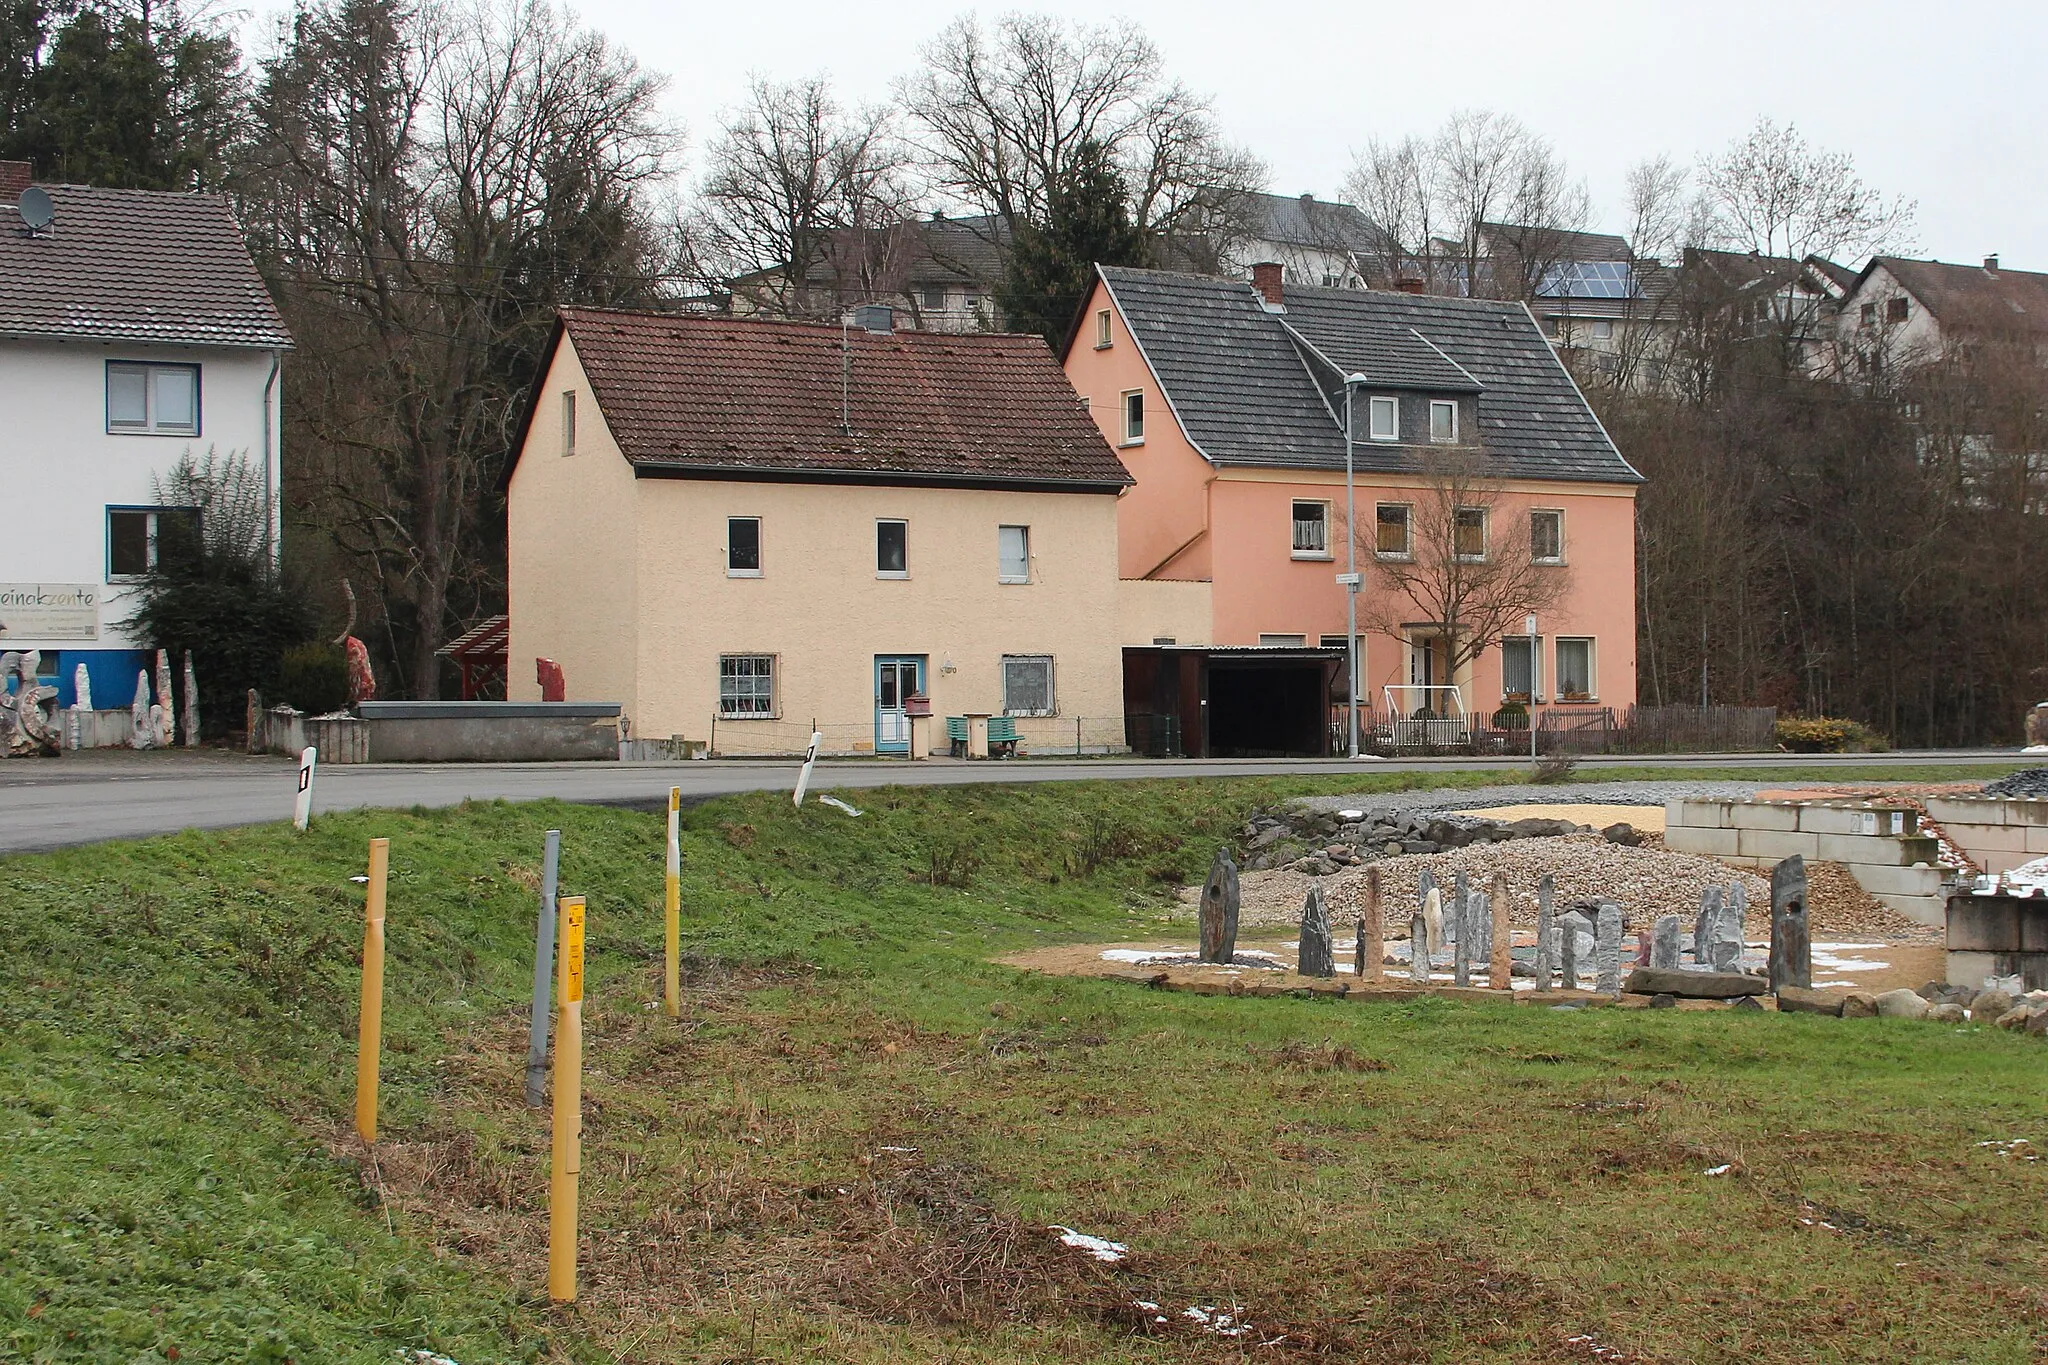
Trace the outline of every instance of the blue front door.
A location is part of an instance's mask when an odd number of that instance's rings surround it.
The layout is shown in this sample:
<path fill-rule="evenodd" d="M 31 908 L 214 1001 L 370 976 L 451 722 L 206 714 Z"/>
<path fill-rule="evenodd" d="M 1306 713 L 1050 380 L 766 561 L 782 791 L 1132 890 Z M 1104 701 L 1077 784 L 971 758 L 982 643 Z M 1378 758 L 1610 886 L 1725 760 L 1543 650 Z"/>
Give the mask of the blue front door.
<path fill-rule="evenodd" d="M 909 753 L 910 726 L 905 707 L 906 699 L 923 691 L 924 656 L 875 656 L 875 748 L 878 753 Z"/>

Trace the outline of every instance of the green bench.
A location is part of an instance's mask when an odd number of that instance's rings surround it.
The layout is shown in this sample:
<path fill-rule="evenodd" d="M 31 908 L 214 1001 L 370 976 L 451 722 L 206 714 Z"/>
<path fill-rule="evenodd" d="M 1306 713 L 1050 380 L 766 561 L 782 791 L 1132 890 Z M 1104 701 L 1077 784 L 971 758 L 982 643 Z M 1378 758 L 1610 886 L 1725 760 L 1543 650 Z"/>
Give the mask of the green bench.
<path fill-rule="evenodd" d="M 991 756 L 1013 757 L 1018 740 L 1014 718 L 1007 716 L 991 716 L 988 721 L 989 748 Z M 969 735 L 969 720 L 963 716 L 948 716 L 946 722 L 951 755 L 955 757 L 965 757 L 968 751 Z"/>

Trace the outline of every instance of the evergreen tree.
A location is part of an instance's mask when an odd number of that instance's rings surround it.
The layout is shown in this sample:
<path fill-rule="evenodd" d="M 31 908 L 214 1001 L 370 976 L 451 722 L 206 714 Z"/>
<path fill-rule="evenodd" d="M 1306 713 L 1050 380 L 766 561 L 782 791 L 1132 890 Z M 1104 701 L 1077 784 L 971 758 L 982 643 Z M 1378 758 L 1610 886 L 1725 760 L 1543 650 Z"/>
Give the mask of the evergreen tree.
<path fill-rule="evenodd" d="M 1129 214 L 1127 188 L 1103 145 L 1090 139 L 1079 147 L 1050 191 L 1043 225 L 1018 222 L 1005 275 L 995 294 L 1012 330 L 1035 332 L 1058 348 L 1092 285 L 1095 264 L 1122 265 L 1141 263 L 1145 252 L 1144 235 Z"/>

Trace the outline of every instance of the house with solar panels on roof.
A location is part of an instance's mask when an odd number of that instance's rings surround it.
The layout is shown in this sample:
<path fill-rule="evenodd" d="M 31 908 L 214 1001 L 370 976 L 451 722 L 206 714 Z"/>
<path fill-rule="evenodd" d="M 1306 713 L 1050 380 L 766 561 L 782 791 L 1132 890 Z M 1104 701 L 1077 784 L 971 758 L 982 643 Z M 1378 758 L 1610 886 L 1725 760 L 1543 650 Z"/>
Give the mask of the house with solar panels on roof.
<path fill-rule="evenodd" d="M 731 755 L 801 752 L 815 727 L 829 752 L 917 755 L 953 748 L 954 721 L 967 751 L 1013 743 L 1036 752 L 1123 747 L 1116 503 L 1131 481 L 1039 337 L 896 329 L 892 310 L 876 304 L 844 326 L 571 309 L 561 311 L 515 444 L 507 486 L 510 701 L 538 700 L 536 658 L 561 666 L 567 700 L 621 702 L 636 737 L 686 740 Z"/>
<path fill-rule="evenodd" d="M 1363 616 L 1386 624 L 1358 641 L 1358 697 L 1382 725 L 1419 716 L 1442 718 L 1444 734 L 1513 700 L 1542 714 L 1573 708 L 1626 708 L 1635 698 L 1635 495 L 1642 478 L 1614 446 L 1530 310 L 1521 303 L 1285 284 L 1278 263 L 1257 266 L 1254 282 L 1104 266 L 1062 354 L 1068 376 L 1136 482 L 1119 503 L 1120 606 L 1125 635 L 1125 710 L 1134 749 L 1196 756 L 1325 754 L 1342 750 L 1350 689 L 1347 560 L 1359 563 Z M 1434 471 L 1454 457 L 1486 483 L 1485 505 L 1456 509 L 1458 560 L 1514 555 L 1554 583 L 1553 602 L 1532 630 L 1521 616 L 1475 651 L 1448 644 L 1471 627 L 1379 600 L 1375 565 L 1415 561 L 1425 506 L 1442 481 Z"/>
<path fill-rule="evenodd" d="M 58 688 L 60 706 L 74 705 L 76 665 L 85 664 L 97 705 L 127 706 L 144 660 L 143 645 L 127 628 L 133 584 L 156 563 L 160 532 L 175 519 L 196 519 L 196 509 L 160 505 L 159 485 L 184 455 L 242 457 L 263 473 L 274 547 L 279 520 L 280 366 L 292 343 L 223 196 L 31 183 L 27 162 L 0 162 L 0 396 L 10 417 L 1 445 L 20 504 L 0 542 L 0 649 L 40 651 L 43 681 Z"/>

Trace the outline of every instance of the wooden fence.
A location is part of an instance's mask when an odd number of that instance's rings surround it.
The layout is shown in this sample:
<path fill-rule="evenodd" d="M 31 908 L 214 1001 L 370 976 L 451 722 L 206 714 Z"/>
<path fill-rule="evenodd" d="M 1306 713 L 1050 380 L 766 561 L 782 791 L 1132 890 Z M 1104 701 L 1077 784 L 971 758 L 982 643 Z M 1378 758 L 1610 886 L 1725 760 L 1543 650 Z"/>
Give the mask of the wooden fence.
<path fill-rule="evenodd" d="M 1593 706 L 1538 707 L 1536 746 L 1539 753 L 1572 755 L 1729 752 L 1761 752 L 1775 749 L 1775 712 L 1772 708 L 1675 706 L 1614 708 Z M 1394 718 L 1360 707 L 1361 746 L 1375 753 L 1433 753 L 1526 754 L 1531 746 L 1527 720 L 1496 713 Z M 1343 708 L 1334 707 L 1331 724 L 1332 752 L 1344 751 Z"/>

